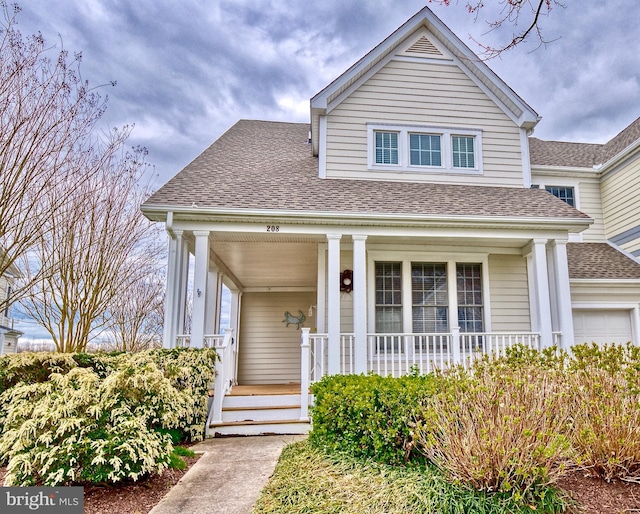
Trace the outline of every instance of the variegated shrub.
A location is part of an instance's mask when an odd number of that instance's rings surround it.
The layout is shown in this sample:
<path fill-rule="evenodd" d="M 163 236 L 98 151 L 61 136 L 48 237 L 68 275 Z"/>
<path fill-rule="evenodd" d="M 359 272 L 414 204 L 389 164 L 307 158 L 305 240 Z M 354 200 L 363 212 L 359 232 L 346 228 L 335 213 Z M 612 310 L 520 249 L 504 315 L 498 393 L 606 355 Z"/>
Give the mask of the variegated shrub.
<path fill-rule="evenodd" d="M 202 435 L 206 413 L 206 390 L 214 375 L 215 352 L 211 350 L 159 351 L 96 357 L 100 373 L 90 367 L 60 366 L 58 372 L 50 373 L 48 380 L 14 385 L 0 395 L 0 423 L 4 426 L 0 440 L 0 459 L 9 464 L 5 485 L 51 485 L 92 482 L 117 482 L 124 479 L 137 480 L 140 476 L 160 472 L 168 466 L 173 448 L 170 432 L 189 433 L 194 440 Z"/>

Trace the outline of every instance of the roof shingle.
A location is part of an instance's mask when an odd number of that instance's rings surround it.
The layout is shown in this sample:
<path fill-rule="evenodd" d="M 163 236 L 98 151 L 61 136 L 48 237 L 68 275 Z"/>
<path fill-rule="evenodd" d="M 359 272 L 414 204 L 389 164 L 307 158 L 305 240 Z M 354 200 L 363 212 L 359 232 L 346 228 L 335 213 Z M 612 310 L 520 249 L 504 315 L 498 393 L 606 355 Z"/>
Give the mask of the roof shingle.
<path fill-rule="evenodd" d="M 578 167 L 586 167 L 591 168 L 605 163 L 619 153 L 640 139 L 640 117 L 605 144 L 579 143 L 541 140 L 534 137 L 529 137 L 531 164 L 543 166 Z"/>
<path fill-rule="evenodd" d="M 567 248 L 569 267 L 569 274 L 571 279 L 640 279 L 640 264 L 607 243 L 568 243 Z"/>
<path fill-rule="evenodd" d="M 241 120 L 224 134 L 192 162 L 148 199 L 144 206 L 190 207 L 194 204 L 200 208 L 249 209 L 310 212 L 335 212 L 349 214 L 395 214 L 465 216 L 584 219 L 589 217 L 545 191 L 509 187 L 480 187 L 476 185 L 461 185 L 361 180 L 322 179 L 318 177 L 318 159 L 312 156 L 308 138 L 309 124 Z"/>

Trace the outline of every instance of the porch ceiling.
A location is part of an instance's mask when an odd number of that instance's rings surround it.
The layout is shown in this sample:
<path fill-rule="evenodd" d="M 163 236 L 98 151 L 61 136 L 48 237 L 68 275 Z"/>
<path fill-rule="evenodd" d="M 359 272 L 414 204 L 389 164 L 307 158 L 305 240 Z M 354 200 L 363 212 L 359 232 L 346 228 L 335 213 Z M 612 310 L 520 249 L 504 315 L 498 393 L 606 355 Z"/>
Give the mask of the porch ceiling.
<path fill-rule="evenodd" d="M 277 241 L 213 241 L 212 248 L 214 253 L 234 275 L 240 281 L 242 288 L 315 288 L 317 284 L 317 241 L 311 242 L 289 241 L 285 239 Z"/>

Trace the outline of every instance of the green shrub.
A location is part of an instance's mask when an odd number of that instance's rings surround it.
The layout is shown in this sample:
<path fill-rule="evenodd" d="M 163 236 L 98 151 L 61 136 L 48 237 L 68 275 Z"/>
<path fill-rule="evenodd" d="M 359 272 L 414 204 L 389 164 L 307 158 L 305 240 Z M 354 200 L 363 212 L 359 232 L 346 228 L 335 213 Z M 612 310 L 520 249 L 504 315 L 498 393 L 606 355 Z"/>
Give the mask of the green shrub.
<path fill-rule="evenodd" d="M 77 361 L 62 360 L 65 365 L 56 366 L 61 372 L 49 372 L 48 380 L 42 381 L 42 375 L 31 374 L 32 382 L 13 385 L 0 394 L 0 426 L 4 427 L 0 440 L 0 461 L 8 463 L 7 485 L 59 484 L 91 482 L 115 482 L 125 479 L 136 479 L 143 475 L 160 472 L 169 465 L 179 465 L 180 458 L 173 445 L 186 436 L 195 439 L 202 438 L 206 416 L 206 387 L 214 378 L 215 351 L 187 349 L 143 352 L 138 354 L 98 355 L 94 358 L 79 357 Z M 47 362 L 46 358 L 30 358 L 22 369 L 31 370 L 31 360 Z"/>
<path fill-rule="evenodd" d="M 382 462 L 393 464 L 405 462 L 410 458 L 419 459 L 420 455 L 414 447 L 414 427 L 421 418 L 422 407 L 435 390 L 437 379 L 431 375 L 412 375 L 399 378 L 383 377 L 376 375 L 337 375 L 325 377 L 311 387 L 315 397 L 312 409 L 313 427 L 310 437 L 314 444 L 335 450 L 344 451 L 356 456 L 370 457 Z"/>
<path fill-rule="evenodd" d="M 558 372 L 524 360 L 515 361 L 511 357 L 504 359 L 483 359 L 469 372 L 459 367 L 445 374 L 444 387 L 432 398 L 419 431 L 420 445 L 426 456 L 439 467 L 451 480 L 465 483 L 479 490 L 509 494 L 518 500 L 537 501 L 546 488 L 564 473 L 571 449 L 569 438 L 564 434 L 569 422 L 571 410 Z"/>

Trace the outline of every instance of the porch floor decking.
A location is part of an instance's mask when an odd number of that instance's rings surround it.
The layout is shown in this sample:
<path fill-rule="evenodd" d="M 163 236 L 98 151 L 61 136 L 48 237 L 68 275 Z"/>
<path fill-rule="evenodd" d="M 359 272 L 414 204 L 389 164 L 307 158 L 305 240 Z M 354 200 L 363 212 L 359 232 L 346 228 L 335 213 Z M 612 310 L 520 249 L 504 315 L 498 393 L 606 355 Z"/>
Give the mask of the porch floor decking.
<path fill-rule="evenodd" d="M 288 384 L 272 384 L 250 385 L 238 385 L 234 386 L 228 396 L 251 396 L 274 395 L 297 395 L 301 394 L 301 387 L 300 383 L 290 383 Z"/>

